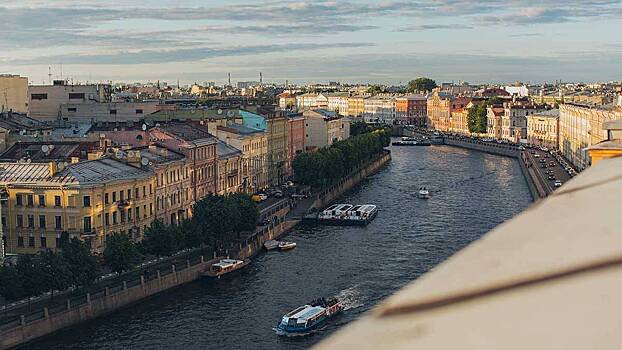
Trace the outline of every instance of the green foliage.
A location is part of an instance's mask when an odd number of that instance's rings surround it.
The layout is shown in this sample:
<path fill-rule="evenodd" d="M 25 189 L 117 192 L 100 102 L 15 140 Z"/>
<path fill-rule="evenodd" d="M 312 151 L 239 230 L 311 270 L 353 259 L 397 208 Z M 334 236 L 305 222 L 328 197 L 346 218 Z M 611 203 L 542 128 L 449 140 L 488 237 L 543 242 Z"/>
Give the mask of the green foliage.
<path fill-rule="evenodd" d="M 370 132 L 374 129 L 368 124 L 363 121 L 354 121 L 350 126 L 350 136 L 354 136 Z"/>
<path fill-rule="evenodd" d="M 128 235 L 124 234 L 116 233 L 107 238 L 106 246 L 104 253 L 108 266 L 115 272 L 119 273 L 132 268 L 141 261 L 142 257 L 137 246 Z"/>
<path fill-rule="evenodd" d="M 485 133 L 487 130 L 487 109 L 486 104 L 481 103 L 473 106 L 468 111 L 468 125 L 470 133 Z"/>
<path fill-rule="evenodd" d="M 384 93 L 385 91 L 385 89 L 379 85 L 372 85 L 367 89 L 367 93 L 375 94 Z"/>
<path fill-rule="evenodd" d="M 61 253 L 50 251 L 48 251 L 41 254 L 38 261 L 34 263 L 39 265 L 37 269 L 40 273 L 38 282 L 42 291 L 61 291 L 66 289 L 72 285 L 71 266 Z"/>
<path fill-rule="evenodd" d="M 427 92 L 432 91 L 435 87 L 436 89 L 437 85 L 435 81 L 431 79 L 424 77 L 419 77 L 418 79 L 412 80 L 408 83 L 408 91 L 412 93 L 421 92 Z"/>
<path fill-rule="evenodd" d="M 293 162 L 293 167 L 296 180 L 300 183 L 317 187 L 323 187 L 331 184 L 337 181 L 346 175 L 355 168 L 383 151 L 384 147 L 388 146 L 390 142 L 390 131 L 387 129 L 378 129 L 373 131 L 353 136 L 346 140 L 337 142 L 330 146 L 322 148 L 315 152 L 308 152 L 300 154 Z"/>
<path fill-rule="evenodd" d="M 144 252 L 156 255 L 157 256 L 168 256 L 183 248 L 184 240 L 179 227 L 172 225 L 166 225 L 160 220 L 154 220 L 151 224 L 145 231 L 144 235 L 145 237 L 142 243 L 142 248 Z"/>
<path fill-rule="evenodd" d="M 496 105 L 502 105 L 506 100 L 498 96 L 494 96 L 490 98 L 489 98 L 487 102 L 488 107 L 489 106 Z"/>
<path fill-rule="evenodd" d="M 90 286 L 100 274 L 100 268 L 95 257 L 91 253 L 87 246 L 81 240 L 74 238 L 70 240 L 61 238 L 61 248 L 63 257 L 67 260 L 71 272 L 72 284 L 78 286 Z"/>
<path fill-rule="evenodd" d="M 0 266 L 0 294 L 8 300 L 18 300 L 27 296 L 26 291 L 23 285 L 23 281 L 20 272 L 16 267 L 12 266 Z"/>

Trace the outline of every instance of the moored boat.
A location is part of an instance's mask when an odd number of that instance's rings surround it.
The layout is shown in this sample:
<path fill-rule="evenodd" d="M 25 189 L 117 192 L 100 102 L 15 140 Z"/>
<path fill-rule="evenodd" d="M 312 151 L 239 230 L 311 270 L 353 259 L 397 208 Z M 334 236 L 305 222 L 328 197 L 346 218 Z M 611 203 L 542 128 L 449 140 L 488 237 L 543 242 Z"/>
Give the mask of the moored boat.
<path fill-rule="evenodd" d="M 201 273 L 201 276 L 208 279 L 220 279 L 227 275 L 232 274 L 238 271 L 248 265 L 251 261 L 248 259 L 243 260 L 227 259 L 220 259 L 219 261 L 208 264 L 206 270 Z"/>
<path fill-rule="evenodd" d="M 279 242 L 278 247 L 281 250 L 289 250 L 294 248 L 298 245 L 294 242 L 289 242 L 281 241 L 283 242 Z"/>
<path fill-rule="evenodd" d="M 279 248 L 279 244 L 282 242 L 275 240 L 269 240 L 265 242 L 264 243 L 264 248 L 268 251 L 275 250 L 273 249 Z"/>
<path fill-rule="evenodd" d="M 370 204 L 362 205 L 340 204 L 333 204 L 318 215 L 318 221 L 321 223 L 335 225 L 367 225 L 376 217 L 378 210 L 376 206 Z"/>
<path fill-rule="evenodd" d="M 323 325 L 329 319 L 343 310 L 343 306 L 339 300 L 335 299 L 327 300 L 322 298 L 295 309 L 283 316 L 276 328 L 277 335 L 294 336 L 298 336 L 311 334 Z"/>

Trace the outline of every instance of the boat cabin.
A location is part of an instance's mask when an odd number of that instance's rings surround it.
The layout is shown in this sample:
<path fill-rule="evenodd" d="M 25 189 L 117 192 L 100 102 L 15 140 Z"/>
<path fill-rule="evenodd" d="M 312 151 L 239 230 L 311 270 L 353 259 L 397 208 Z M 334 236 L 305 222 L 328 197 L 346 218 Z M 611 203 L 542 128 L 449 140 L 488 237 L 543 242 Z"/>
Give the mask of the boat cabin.
<path fill-rule="evenodd" d="M 240 260 L 228 259 L 223 259 L 218 262 L 211 265 L 211 271 L 217 273 L 225 273 L 235 269 L 235 268 L 244 263 L 244 262 Z"/>

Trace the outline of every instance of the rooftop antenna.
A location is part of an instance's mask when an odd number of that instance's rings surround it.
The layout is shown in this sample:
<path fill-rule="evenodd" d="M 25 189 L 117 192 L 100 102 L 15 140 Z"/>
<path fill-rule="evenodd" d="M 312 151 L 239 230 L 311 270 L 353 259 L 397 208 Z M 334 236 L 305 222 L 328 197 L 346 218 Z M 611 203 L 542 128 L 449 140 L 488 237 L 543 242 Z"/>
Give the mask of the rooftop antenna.
<path fill-rule="evenodd" d="M 259 79 L 260 77 L 259 82 L 261 86 L 263 82 L 262 76 L 262 72 L 259 72 Z"/>
<path fill-rule="evenodd" d="M 48 72 L 49 84 L 52 85 L 52 78 L 51 67 L 49 66 L 48 68 Z"/>
<path fill-rule="evenodd" d="M 228 86 L 231 86 L 231 74 L 229 71 L 228 76 Z"/>
<path fill-rule="evenodd" d="M 64 79 L 63 78 L 62 63 L 60 63 L 60 80 Z"/>

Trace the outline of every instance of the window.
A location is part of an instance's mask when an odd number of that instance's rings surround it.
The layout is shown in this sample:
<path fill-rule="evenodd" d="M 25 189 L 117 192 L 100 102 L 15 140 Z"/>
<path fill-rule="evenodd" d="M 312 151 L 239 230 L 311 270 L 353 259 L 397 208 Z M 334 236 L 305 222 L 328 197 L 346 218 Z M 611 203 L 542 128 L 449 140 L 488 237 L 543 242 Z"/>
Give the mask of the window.
<path fill-rule="evenodd" d="M 23 205 L 23 201 L 22 194 L 18 194 L 20 193 L 16 194 L 16 206 L 21 206 Z"/>
<path fill-rule="evenodd" d="M 59 230 L 62 229 L 62 217 L 60 216 L 55 216 L 55 228 Z"/>
<path fill-rule="evenodd" d="M 91 205 L 91 200 L 90 196 L 83 196 L 83 206 L 86 207 L 90 207 Z"/>
<path fill-rule="evenodd" d="M 116 211 L 114 212 L 113 213 L 113 226 L 115 223 L 116 225 L 118 221 L 117 217 L 118 215 Z"/>
<path fill-rule="evenodd" d="M 139 188 L 137 188 L 139 187 L 135 188 L 135 193 L 134 198 L 137 199 L 139 198 Z"/>
<path fill-rule="evenodd" d="M 125 209 L 121 209 L 120 212 L 120 219 L 121 223 L 125 223 L 126 215 Z"/>
<path fill-rule="evenodd" d="M 119 192 L 120 201 L 123 201 L 124 200 L 124 196 L 125 192 L 122 190 L 120 191 Z"/>
<path fill-rule="evenodd" d="M 38 200 L 39 206 L 45 206 L 45 196 L 43 195 L 38 195 Z"/>
<path fill-rule="evenodd" d="M 46 226 L 46 219 L 45 215 L 39 215 L 39 227 L 41 228 L 45 228 Z"/>
<path fill-rule="evenodd" d="M 140 207 L 137 206 L 135 209 L 135 216 L 137 221 L 140 220 Z"/>
<path fill-rule="evenodd" d="M 111 109 L 110 111 L 110 115 L 115 115 L 117 114 L 117 110 L 115 109 Z"/>
<path fill-rule="evenodd" d="M 16 226 L 20 228 L 23 227 L 23 216 L 21 215 L 17 215 L 16 220 Z"/>
<path fill-rule="evenodd" d="M 61 196 L 55 196 L 55 205 L 56 207 L 60 207 L 61 205 Z"/>
<path fill-rule="evenodd" d="M 44 100 L 48 98 L 47 93 L 43 93 L 37 94 L 33 93 L 32 95 L 31 93 L 31 100 Z"/>
<path fill-rule="evenodd" d="M 18 237 L 18 244 L 17 242 L 18 247 L 19 247 L 23 248 L 24 246 L 24 241 L 23 237 L 19 236 L 21 237 Z"/>
<path fill-rule="evenodd" d="M 29 237 L 29 239 L 28 246 L 31 247 L 35 247 L 35 238 L 33 237 Z"/>
<path fill-rule="evenodd" d="M 28 194 L 27 197 L 27 205 L 32 207 L 33 205 L 34 207 L 34 196 L 32 194 Z"/>
<path fill-rule="evenodd" d="M 28 223 L 28 227 L 30 228 L 34 228 L 34 215 L 28 215 L 27 219 Z"/>
<path fill-rule="evenodd" d="M 142 191 L 143 197 L 146 197 L 146 186 L 143 186 Z"/>
<path fill-rule="evenodd" d="M 153 203 L 149 203 L 149 214 L 150 216 L 153 215 Z"/>
<path fill-rule="evenodd" d="M 107 227 L 110 223 L 110 217 L 109 213 L 105 213 L 105 224 Z"/>
<path fill-rule="evenodd" d="M 135 112 L 137 114 L 143 114 L 143 109 L 136 109 Z"/>
<path fill-rule="evenodd" d="M 47 241 L 46 237 L 42 236 L 41 238 L 40 236 L 40 247 L 42 248 L 46 248 L 47 246 Z"/>
<path fill-rule="evenodd" d="M 5 229 L 7 226 L 7 221 L 5 216 L 2 216 L 2 225 Z"/>
<path fill-rule="evenodd" d="M 83 93 L 69 93 L 69 99 L 85 99 L 85 94 Z"/>
<path fill-rule="evenodd" d="M 69 107 L 67 108 L 68 112 L 76 112 L 77 110 L 77 108 L 75 107 Z"/>
<path fill-rule="evenodd" d="M 89 216 L 85 216 L 83 219 L 83 228 L 85 233 L 87 233 L 91 232 L 92 229 L 91 224 L 91 217 Z"/>
<path fill-rule="evenodd" d="M 109 204 L 109 195 L 110 194 L 106 193 L 104 195 L 104 204 L 107 204 L 105 205 Z"/>
<path fill-rule="evenodd" d="M 127 212 L 128 223 L 129 222 L 132 220 L 132 208 L 129 208 Z"/>
<path fill-rule="evenodd" d="M 127 189 L 127 199 L 130 200 L 131 198 L 131 189 Z"/>
<path fill-rule="evenodd" d="M 153 192 L 152 184 L 149 184 L 149 194 L 151 195 Z"/>

